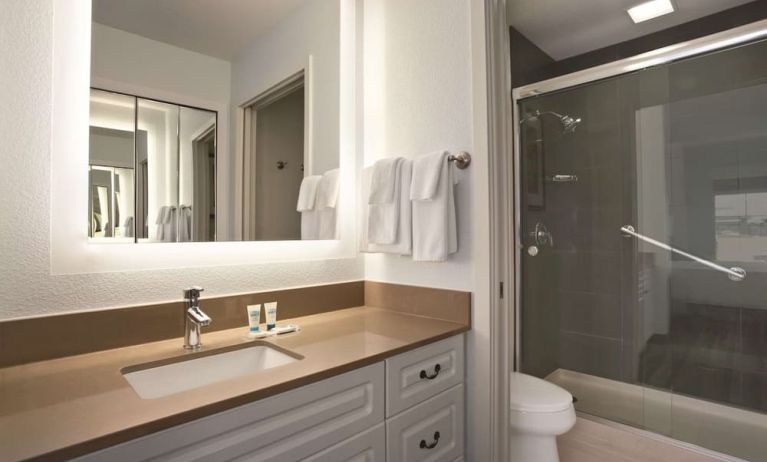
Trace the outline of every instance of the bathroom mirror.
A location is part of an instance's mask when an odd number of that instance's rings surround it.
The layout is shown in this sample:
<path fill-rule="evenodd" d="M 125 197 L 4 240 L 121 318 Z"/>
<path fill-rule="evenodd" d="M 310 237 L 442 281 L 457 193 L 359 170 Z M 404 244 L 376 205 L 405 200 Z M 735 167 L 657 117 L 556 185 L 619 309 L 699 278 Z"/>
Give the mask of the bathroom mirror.
<path fill-rule="evenodd" d="M 91 241 L 137 243 L 237 241 L 337 240 L 335 207 L 338 187 L 339 135 L 340 2 L 336 0 L 229 0 L 224 2 L 176 0 L 92 0 L 90 121 L 88 168 L 88 235 Z M 308 191 L 309 197 L 321 196 L 326 200 L 297 203 L 303 178 L 319 176 L 318 181 L 306 181 L 318 191 Z"/>

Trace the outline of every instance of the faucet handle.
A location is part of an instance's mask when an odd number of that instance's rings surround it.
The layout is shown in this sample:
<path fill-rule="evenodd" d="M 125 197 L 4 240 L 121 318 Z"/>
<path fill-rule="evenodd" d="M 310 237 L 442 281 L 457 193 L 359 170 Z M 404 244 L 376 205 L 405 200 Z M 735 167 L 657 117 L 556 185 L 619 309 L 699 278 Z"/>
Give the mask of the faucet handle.
<path fill-rule="evenodd" d="M 199 309 L 199 307 L 194 306 L 187 309 L 187 315 L 197 324 L 203 326 L 207 326 L 213 321 L 210 317 Z"/>
<path fill-rule="evenodd" d="M 200 293 L 205 290 L 201 287 L 197 286 L 193 286 L 184 290 L 185 299 L 192 305 L 196 306 L 200 297 Z"/>

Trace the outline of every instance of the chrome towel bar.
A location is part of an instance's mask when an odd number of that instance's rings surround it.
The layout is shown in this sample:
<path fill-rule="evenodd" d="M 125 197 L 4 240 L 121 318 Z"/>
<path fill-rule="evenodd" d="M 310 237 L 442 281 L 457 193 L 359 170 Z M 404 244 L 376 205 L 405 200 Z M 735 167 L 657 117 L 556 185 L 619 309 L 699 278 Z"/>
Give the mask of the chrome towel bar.
<path fill-rule="evenodd" d="M 620 231 L 627 235 L 631 236 L 655 246 L 680 255 L 713 269 L 721 272 L 727 274 L 730 280 L 735 281 L 742 281 L 746 276 L 746 271 L 739 267 L 734 267 L 728 268 L 672 247 L 669 245 L 638 233 L 635 230 L 633 226 L 627 225 L 620 228 Z"/>

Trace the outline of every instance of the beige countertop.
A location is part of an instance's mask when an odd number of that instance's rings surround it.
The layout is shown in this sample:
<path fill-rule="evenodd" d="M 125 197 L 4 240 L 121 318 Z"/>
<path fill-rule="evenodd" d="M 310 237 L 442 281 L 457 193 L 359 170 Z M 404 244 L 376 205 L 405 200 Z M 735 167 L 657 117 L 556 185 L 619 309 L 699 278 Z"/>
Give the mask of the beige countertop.
<path fill-rule="evenodd" d="M 217 349 L 250 342 L 245 336 L 247 327 L 204 333 L 202 351 L 191 353 L 183 351 L 181 338 L 32 363 L 0 369 L 0 462 L 36 458 L 43 460 L 64 460 L 206 416 L 379 361 L 391 356 L 468 330 L 468 325 L 402 313 L 380 308 L 362 306 L 281 321 L 300 325 L 302 331 L 258 341 L 273 344 L 304 357 L 300 361 L 241 377 L 156 399 L 141 399 L 122 376 L 121 368 L 185 356 L 192 357 Z"/>

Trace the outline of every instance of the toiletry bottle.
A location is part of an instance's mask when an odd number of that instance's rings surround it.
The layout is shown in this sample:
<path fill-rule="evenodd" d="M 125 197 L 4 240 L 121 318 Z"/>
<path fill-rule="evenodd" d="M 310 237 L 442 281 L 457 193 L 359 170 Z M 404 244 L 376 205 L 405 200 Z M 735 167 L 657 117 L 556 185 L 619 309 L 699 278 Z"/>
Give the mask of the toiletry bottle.
<path fill-rule="evenodd" d="M 267 331 L 270 331 L 274 329 L 276 325 L 277 311 L 277 302 L 268 302 L 264 304 L 266 317 Z"/>
<path fill-rule="evenodd" d="M 253 305 L 248 305 L 247 310 L 249 326 L 249 333 L 258 333 L 260 330 L 261 304 L 255 304 Z"/>

